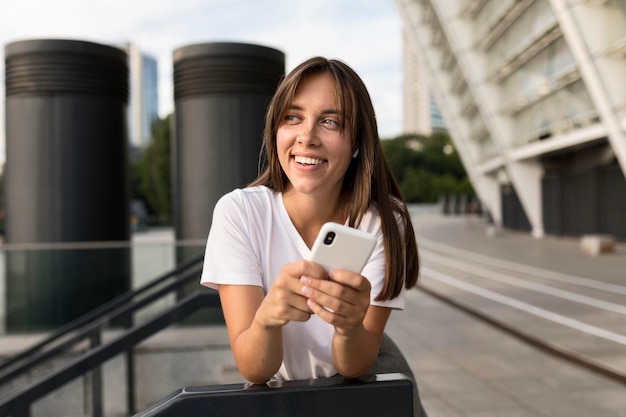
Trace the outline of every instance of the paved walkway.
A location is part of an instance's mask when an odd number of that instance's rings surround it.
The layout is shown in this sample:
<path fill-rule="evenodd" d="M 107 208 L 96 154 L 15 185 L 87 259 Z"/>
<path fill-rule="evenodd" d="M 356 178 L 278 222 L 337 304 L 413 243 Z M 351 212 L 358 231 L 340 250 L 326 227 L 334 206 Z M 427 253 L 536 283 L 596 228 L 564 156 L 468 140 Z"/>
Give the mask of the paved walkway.
<path fill-rule="evenodd" d="M 626 385 L 619 383 L 539 350 L 419 290 L 408 293 L 406 311 L 393 313 L 387 330 L 405 354 L 415 372 L 424 405 L 430 417 L 622 417 L 626 416 Z M 502 232 L 493 237 L 488 236 L 486 224 L 480 219 L 466 219 L 459 217 L 445 217 L 431 214 L 415 216 L 415 223 L 419 242 L 426 239 L 510 261 L 583 276 L 600 277 L 607 282 L 626 285 L 626 245 L 620 243 L 615 252 L 595 258 L 581 254 L 578 239 L 549 237 L 542 239 L 535 239 L 524 233 Z"/>

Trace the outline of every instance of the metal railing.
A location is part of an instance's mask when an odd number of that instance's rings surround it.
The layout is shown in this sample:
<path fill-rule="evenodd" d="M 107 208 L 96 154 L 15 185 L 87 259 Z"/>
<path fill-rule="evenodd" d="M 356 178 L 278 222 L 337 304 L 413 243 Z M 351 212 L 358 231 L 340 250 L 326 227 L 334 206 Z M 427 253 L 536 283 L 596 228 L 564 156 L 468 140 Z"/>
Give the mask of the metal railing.
<path fill-rule="evenodd" d="M 100 366 L 106 361 L 121 353 L 126 356 L 127 407 L 130 415 L 135 412 L 134 368 L 133 347 L 144 340 L 170 325 L 178 322 L 202 308 L 220 306 L 217 292 L 205 289 L 193 293 L 164 310 L 139 324 L 134 324 L 134 313 L 164 296 L 171 294 L 179 294 L 186 285 L 192 282 L 198 282 L 203 256 L 197 256 L 181 263 L 176 269 L 159 277 L 137 289 L 123 294 L 58 329 L 42 341 L 0 364 L 0 386 L 40 365 L 57 357 L 82 343 L 88 342 L 89 348 L 75 359 L 61 368 L 48 374 L 25 387 L 0 399 L 0 417 L 29 417 L 31 404 L 51 392 L 78 377 L 91 371 L 91 413 L 93 417 L 101 417 L 103 413 L 102 384 Z M 103 333 L 107 326 L 117 326 L 125 329 L 116 337 L 103 343 Z"/>
<path fill-rule="evenodd" d="M 352 417 L 378 417 L 383 416 L 414 417 L 413 390 L 413 382 L 401 373 L 372 374 L 358 379 L 347 380 L 340 376 L 307 380 L 283 381 L 270 381 L 267 385 L 232 384 L 211 386 L 188 387 L 177 391 L 133 417 L 172 417 L 206 415 L 221 417 L 255 416 L 260 417 L 290 416 L 295 417 L 333 416 Z"/>

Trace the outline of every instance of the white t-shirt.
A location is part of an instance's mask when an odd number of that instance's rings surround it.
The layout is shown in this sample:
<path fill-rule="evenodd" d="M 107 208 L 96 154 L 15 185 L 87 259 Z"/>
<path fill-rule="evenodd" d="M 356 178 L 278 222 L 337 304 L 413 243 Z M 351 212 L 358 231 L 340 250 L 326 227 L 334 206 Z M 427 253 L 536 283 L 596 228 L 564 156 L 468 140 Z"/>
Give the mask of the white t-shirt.
<path fill-rule="evenodd" d="M 291 221 L 283 203 L 282 194 L 263 186 L 233 190 L 221 198 L 215 206 L 211 228 L 207 243 L 201 283 L 214 289 L 220 284 L 262 286 L 266 295 L 284 265 L 299 260 L 309 258 L 310 250 Z M 329 377 L 337 373 L 332 363 L 331 352 L 331 342 L 334 328 L 314 314 L 307 322 L 290 322 L 283 327 L 283 363 L 275 377 L 287 380 Z M 380 219 L 376 210 L 372 206 L 363 218 L 359 228 L 377 236 L 378 241 L 373 253 L 361 274 L 371 282 L 371 305 L 400 309 L 404 309 L 404 293 L 390 301 L 373 301 L 383 287 L 385 272 L 385 260 Z"/>

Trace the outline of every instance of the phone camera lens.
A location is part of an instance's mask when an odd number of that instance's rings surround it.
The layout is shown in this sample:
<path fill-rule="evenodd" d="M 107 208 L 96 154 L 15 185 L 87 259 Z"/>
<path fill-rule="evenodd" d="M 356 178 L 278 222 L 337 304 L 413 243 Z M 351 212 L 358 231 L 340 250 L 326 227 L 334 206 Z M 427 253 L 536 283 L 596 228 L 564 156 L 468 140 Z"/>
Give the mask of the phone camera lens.
<path fill-rule="evenodd" d="M 331 232 L 328 232 L 325 237 L 324 242 L 326 245 L 330 245 L 333 242 L 336 235 L 335 232 Z"/>

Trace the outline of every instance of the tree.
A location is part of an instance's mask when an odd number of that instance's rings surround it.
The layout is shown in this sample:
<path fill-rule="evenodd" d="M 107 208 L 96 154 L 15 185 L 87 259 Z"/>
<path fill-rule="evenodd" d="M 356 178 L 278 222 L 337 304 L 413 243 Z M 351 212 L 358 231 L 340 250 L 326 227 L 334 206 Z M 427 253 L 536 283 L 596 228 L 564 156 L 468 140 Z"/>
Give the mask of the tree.
<path fill-rule="evenodd" d="M 133 198 L 144 200 L 151 215 L 168 222 L 171 217 L 172 208 L 171 185 L 171 131 L 170 126 L 171 114 L 164 119 L 159 119 L 152 124 L 152 140 L 149 146 L 142 151 L 139 160 L 133 164 L 131 170 Z"/>
<path fill-rule="evenodd" d="M 423 159 L 422 155 L 419 151 L 424 147 L 424 143 L 428 141 L 428 137 L 420 135 L 402 135 L 395 138 L 382 141 L 383 149 L 393 174 L 399 183 L 404 176 L 406 167 L 415 166 L 423 166 Z"/>
<path fill-rule="evenodd" d="M 382 141 L 383 149 L 395 177 L 407 202 L 436 202 L 440 195 L 444 193 L 460 193 L 471 194 L 473 191 L 463 166 L 448 134 L 444 131 L 437 131 L 430 137 L 414 134 L 402 135 L 395 138 Z"/>

